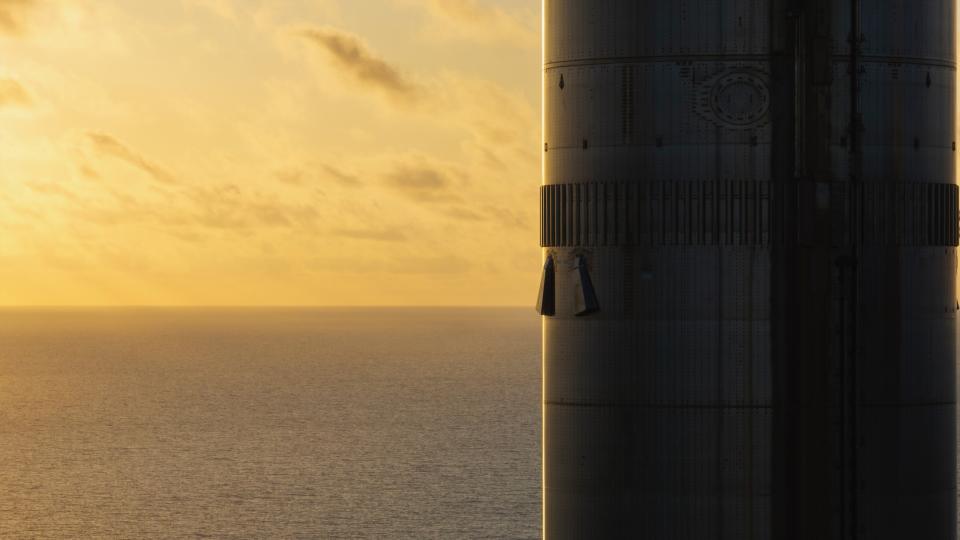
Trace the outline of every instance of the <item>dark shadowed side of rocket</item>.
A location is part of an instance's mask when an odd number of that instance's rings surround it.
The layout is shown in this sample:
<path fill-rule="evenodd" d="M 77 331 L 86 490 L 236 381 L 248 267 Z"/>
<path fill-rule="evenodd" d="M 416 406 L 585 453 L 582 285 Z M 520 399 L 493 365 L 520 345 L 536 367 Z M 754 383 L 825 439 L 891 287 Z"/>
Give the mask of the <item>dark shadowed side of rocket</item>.
<path fill-rule="evenodd" d="M 547 540 L 574 538 L 845 540 L 956 540 L 957 534 L 955 371 L 958 191 L 955 182 L 955 5 L 953 0 L 544 0 L 544 184 L 541 189 L 541 240 L 545 261 L 538 304 L 543 316 L 544 535 Z"/>

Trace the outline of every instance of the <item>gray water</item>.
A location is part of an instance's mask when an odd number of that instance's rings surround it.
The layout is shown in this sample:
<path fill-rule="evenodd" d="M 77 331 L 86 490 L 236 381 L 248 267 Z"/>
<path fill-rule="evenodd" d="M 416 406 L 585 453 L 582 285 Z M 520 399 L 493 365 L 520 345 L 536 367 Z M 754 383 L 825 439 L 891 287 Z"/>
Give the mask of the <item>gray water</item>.
<path fill-rule="evenodd" d="M 532 310 L 408 309 L 255 309 L 223 310 L 108 309 L 102 310 L 0 310 L 0 538 L 537 538 L 540 524 L 539 319 Z"/>

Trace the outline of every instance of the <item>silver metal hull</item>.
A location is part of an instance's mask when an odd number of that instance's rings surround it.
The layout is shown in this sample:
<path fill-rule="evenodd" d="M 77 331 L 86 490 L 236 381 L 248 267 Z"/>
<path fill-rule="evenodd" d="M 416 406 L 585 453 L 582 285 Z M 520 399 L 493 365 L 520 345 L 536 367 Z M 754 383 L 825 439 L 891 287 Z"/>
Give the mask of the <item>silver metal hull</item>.
<path fill-rule="evenodd" d="M 544 316 L 544 534 L 545 538 L 754 539 L 956 539 L 955 349 L 957 242 L 954 4 L 949 0 L 682 0 L 545 0 L 544 143 L 541 242 L 548 262 L 540 302 Z"/>

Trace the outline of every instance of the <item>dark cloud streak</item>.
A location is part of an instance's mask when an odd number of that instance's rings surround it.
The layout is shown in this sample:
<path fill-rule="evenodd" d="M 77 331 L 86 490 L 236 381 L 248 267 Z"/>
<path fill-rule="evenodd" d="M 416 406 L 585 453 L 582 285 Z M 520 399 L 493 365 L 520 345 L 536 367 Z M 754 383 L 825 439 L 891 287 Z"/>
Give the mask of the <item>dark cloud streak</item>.
<path fill-rule="evenodd" d="M 234 184 L 226 184 L 207 188 L 197 188 L 189 190 L 185 195 L 194 203 L 195 211 L 193 222 L 202 227 L 215 230 L 231 230 L 235 232 L 249 232 L 261 227 L 292 229 L 315 231 L 320 215 L 316 208 L 309 204 L 290 204 L 262 194 L 243 192 L 240 187 Z"/>
<path fill-rule="evenodd" d="M 381 91 L 394 100 L 410 104 L 418 100 L 422 90 L 409 80 L 396 68 L 375 54 L 359 36 L 338 29 L 327 27 L 312 27 L 300 30 L 296 34 L 325 51 L 334 62 L 340 68 L 356 82 Z"/>
<path fill-rule="evenodd" d="M 0 108 L 8 106 L 13 106 L 28 107 L 32 105 L 32 101 L 26 90 L 16 81 L 12 79 L 0 79 Z"/>
<path fill-rule="evenodd" d="M 323 168 L 326 173 L 336 181 L 342 185 L 349 187 L 358 187 L 362 185 L 357 176 L 345 173 L 344 172 L 329 165 L 323 165 Z"/>
<path fill-rule="evenodd" d="M 158 182 L 169 185 L 177 184 L 176 180 L 171 174 L 161 167 L 153 163 L 112 136 L 103 133 L 91 132 L 87 135 L 96 150 L 100 152 L 125 162 L 140 170 Z"/>
<path fill-rule="evenodd" d="M 24 29 L 24 19 L 27 11 L 36 5 L 35 0 L 0 0 L 0 34 L 17 35 L 23 33 Z"/>
<path fill-rule="evenodd" d="M 360 240 L 369 240 L 387 242 L 402 242 L 406 240 L 406 236 L 401 231 L 394 229 L 384 229 L 380 230 L 368 229 L 351 229 L 341 228 L 332 231 L 335 235 L 348 238 Z"/>
<path fill-rule="evenodd" d="M 384 179 L 387 186 L 407 197 L 418 202 L 456 202 L 462 199 L 450 190 L 452 182 L 442 171 L 424 164 L 400 165 L 385 175 Z"/>

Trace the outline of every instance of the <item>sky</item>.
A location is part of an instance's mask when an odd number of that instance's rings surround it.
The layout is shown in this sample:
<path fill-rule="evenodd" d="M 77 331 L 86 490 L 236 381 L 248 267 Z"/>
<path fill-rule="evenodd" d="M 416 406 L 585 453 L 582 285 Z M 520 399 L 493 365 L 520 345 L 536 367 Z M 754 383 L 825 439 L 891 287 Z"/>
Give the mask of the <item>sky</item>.
<path fill-rule="evenodd" d="M 539 280 L 538 189 L 540 182 L 540 0 L 0 0 L 0 305 L 533 305 Z"/>

